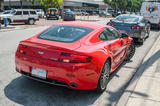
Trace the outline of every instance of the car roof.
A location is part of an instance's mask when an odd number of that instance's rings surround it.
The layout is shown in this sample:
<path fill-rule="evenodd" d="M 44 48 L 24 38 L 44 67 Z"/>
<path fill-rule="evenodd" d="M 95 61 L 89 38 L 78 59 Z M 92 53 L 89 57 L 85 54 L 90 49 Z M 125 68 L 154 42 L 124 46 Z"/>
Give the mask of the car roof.
<path fill-rule="evenodd" d="M 68 22 L 63 22 L 55 24 L 56 25 L 70 25 L 84 27 L 94 29 L 99 29 L 102 28 L 107 26 L 105 25 L 99 24 L 94 22 L 90 22 L 80 21 L 70 21 Z"/>
<path fill-rule="evenodd" d="M 34 9 L 15 9 L 13 10 L 20 11 L 24 11 L 22 10 L 29 11 L 37 11 Z"/>
<path fill-rule="evenodd" d="M 130 16 L 139 18 L 143 18 L 143 16 L 131 14 L 122 14 L 116 17 L 123 16 Z"/>

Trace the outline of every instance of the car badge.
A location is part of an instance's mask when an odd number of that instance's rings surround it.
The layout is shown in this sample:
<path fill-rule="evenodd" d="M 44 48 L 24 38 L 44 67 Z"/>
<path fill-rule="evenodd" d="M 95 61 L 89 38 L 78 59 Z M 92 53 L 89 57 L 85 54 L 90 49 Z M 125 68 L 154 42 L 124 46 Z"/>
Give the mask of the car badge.
<path fill-rule="evenodd" d="M 59 59 L 55 58 L 49 58 L 52 60 L 57 61 Z"/>
<path fill-rule="evenodd" d="M 44 52 L 39 51 L 38 53 L 40 54 L 44 54 Z"/>

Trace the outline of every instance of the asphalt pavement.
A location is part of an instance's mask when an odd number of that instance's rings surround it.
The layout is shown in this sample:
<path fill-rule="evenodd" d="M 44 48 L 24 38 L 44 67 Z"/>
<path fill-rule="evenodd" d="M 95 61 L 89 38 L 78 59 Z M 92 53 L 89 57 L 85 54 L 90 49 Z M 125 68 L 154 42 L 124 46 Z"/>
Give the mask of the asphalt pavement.
<path fill-rule="evenodd" d="M 95 93 L 93 90 L 74 90 L 62 87 L 60 87 L 43 83 L 32 80 L 22 76 L 18 73 L 15 71 L 14 58 L 16 49 L 18 45 L 19 41 L 30 37 L 45 29 L 47 27 L 45 26 L 43 27 L 29 28 L 27 29 L 7 31 L 5 32 L 0 32 L 0 87 L 0 106 L 16 106 L 20 105 L 29 106 L 85 106 L 89 105 L 96 106 L 110 106 L 115 105 L 123 93 L 125 88 L 126 88 L 134 74 L 141 64 L 144 58 L 154 43 L 158 36 L 159 32 L 160 31 L 151 31 L 150 37 L 145 40 L 144 45 L 141 45 L 137 44 L 136 48 L 136 52 L 134 56 L 131 61 L 123 62 L 121 66 L 111 75 L 110 81 L 107 87 L 107 89 L 104 93 L 100 94 Z M 98 22 L 105 24 L 107 20 L 101 20 Z M 142 95 L 141 93 L 137 92 L 132 92 L 136 94 Z M 132 91 L 127 91 L 130 92 Z"/>

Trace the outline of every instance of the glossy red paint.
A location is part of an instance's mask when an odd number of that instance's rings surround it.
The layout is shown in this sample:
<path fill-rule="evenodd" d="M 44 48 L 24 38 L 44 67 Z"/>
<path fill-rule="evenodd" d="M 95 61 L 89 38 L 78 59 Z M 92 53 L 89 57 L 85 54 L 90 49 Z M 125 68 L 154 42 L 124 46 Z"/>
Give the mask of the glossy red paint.
<path fill-rule="evenodd" d="M 123 61 L 125 59 L 128 48 L 132 40 L 131 38 L 117 38 L 116 40 L 104 41 L 100 40 L 98 36 L 104 29 L 109 28 L 110 28 L 110 26 L 102 25 L 96 23 L 84 22 L 79 22 L 73 21 L 75 22 L 66 22 L 55 24 L 58 25 L 69 25 L 80 26 L 94 29 L 93 31 L 79 40 L 75 42 L 71 43 L 64 43 L 62 42 L 50 41 L 36 38 L 39 34 L 32 37 L 26 40 L 20 42 L 20 44 L 16 52 L 16 59 L 15 57 L 16 69 L 21 73 L 23 71 L 31 74 L 32 68 L 32 67 L 45 70 L 47 71 L 47 78 L 50 79 L 61 81 L 65 82 L 70 88 L 77 89 L 95 89 L 97 86 L 101 71 L 106 60 L 109 59 L 111 60 L 111 71 L 109 72 L 113 72 Z M 83 62 L 71 62 L 63 54 L 64 53 L 72 54 L 69 56 L 72 56 L 74 60 L 78 61 L 80 61 L 76 59 L 83 58 Z M 77 87 L 75 88 L 70 85 L 71 83 L 75 83 Z M 64 59 L 60 62 L 59 59 Z"/>

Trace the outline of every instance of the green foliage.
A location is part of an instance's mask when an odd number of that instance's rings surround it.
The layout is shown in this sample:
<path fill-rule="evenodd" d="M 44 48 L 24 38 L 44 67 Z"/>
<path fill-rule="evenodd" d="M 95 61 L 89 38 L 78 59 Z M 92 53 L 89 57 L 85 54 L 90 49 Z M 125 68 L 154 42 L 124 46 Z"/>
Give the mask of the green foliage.
<path fill-rule="evenodd" d="M 61 6 L 63 2 L 63 0 L 40 0 L 42 6 L 47 7 L 56 7 L 56 8 Z"/>
<path fill-rule="evenodd" d="M 140 9 L 142 2 L 146 1 L 144 0 L 104 0 L 104 2 L 108 4 L 112 7 L 116 9 L 117 8 L 121 10 L 122 11 L 126 10 L 126 9 L 130 11 L 138 11 Z"/>
<path fill-rule="evenodd" d="M 33 4 L 37 4 L 35 3 L 40 2 L 42 6 L 47 7 L 56 7 L 56 8 L 61 6 L 63 2 L 63 0 L 27 0 L 25 1 L 29 1 Z"/>

